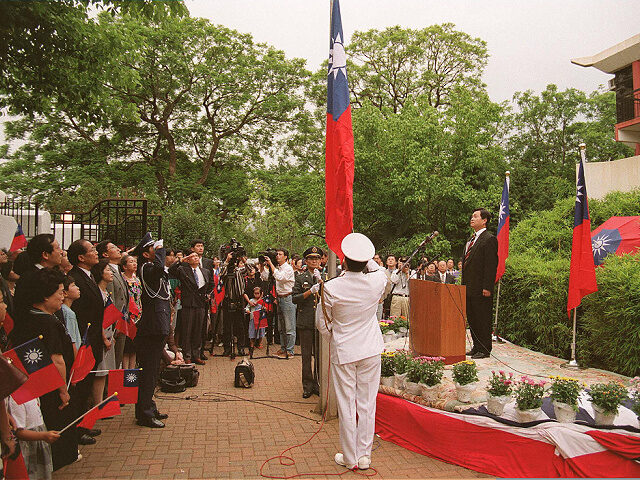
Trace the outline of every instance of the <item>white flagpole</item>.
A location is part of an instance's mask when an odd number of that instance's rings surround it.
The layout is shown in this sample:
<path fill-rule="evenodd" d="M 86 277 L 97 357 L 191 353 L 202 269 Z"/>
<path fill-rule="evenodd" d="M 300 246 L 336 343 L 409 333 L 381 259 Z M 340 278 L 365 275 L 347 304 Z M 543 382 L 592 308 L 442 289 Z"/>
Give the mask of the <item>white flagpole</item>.
<path fill-rule="evenodd" d="M 94 410 L 102 405 L 111 399 L 117 396 L 118 392 L 113 392 L 115 393 L 108 397 L 104 400 L 77 418 L 57 433 L 61 434 L 60 435 L 69 428 L 84 417 L 90 412 Z"/>
<path fill-rule="evenodd" d="M 499 305 L 501 285 L 501 277 L 498 283 L 498 287 L 496 297 L 496 307 L 494 320 L 492 340 L 497 343 L 505 343 L 503 339 L 498 335 L 498 321 Z M 510 187 L 510 171 L 506 171 L 505 173 L 508 191 L 509 193 Z"/>

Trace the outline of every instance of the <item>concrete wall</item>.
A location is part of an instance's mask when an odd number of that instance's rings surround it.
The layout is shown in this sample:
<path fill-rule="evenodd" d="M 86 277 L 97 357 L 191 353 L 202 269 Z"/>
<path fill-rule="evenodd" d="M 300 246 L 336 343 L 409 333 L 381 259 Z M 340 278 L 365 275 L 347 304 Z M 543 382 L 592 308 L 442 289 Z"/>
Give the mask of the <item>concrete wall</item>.
<path fill-rule="evenodd" d="M 584 163 L 585 179 L 589 199 L 590 198 L 602 199 L 609 193 L 613 191 L 621 191 L 625 192 L 640 188 L 640 156 L 635 156 L 609 162 Z M 576 179 L 577 177 L 578 165 L 576 165 Z"/>

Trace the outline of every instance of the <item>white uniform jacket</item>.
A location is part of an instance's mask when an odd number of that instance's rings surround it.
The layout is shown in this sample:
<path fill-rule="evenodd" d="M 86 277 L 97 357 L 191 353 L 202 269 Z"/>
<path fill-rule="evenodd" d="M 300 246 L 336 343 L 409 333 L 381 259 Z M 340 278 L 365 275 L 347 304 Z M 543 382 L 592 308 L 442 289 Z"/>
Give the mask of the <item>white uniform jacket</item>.
<path fill-rule="evenodd" d="M 341 277 L 337 277 L 325 283 L 323 290 L 324 307 L 331 322 L 327 319 L 328 330 L 322 305 L 319 300 L 316 310 L 316 327 L 330 344 L 331 352 L 331 362 L 335 364 L 343 364 L 350 363 L 380 354 L 384 348 L 384 344 L 376 315 L 379 301 L 383 294 L 388 280 L 383 268 L 367 273 L 346 271 Z M 368 269 L 380 268 L 375 262 L 369 260 Z"/>

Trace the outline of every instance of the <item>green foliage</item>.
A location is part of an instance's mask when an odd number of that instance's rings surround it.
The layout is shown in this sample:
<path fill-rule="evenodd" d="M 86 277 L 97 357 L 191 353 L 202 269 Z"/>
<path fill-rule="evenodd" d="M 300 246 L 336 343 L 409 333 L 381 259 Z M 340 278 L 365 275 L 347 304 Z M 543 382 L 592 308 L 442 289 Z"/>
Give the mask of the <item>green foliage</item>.
<path fill-rule="evenodd" d="M 382 352 L 381 357 L 381 377 L 388 377 L 393 376 L 395 372 L 395 368 L 394 357 L 395 356 L 394 352 Z"/>
<path fill-rule="evenodd" d="M 495 397 L 500 396 L 508 396 L 512 394 L 514 381 L 513 378 L 513 373 L 509 373 L 508 375 L 503 371 L 496 372 L 492 370 L 492 376 L 489 380 L 487 391 L 489 394 Z"/>
<path fill-rule="evenodd" d="M 408 360 L 408 365 L 406 370 L 407 374 L 406 380 L 410 382 L 416 383 L 420 382 L 422 370 L 422 363 L 414 358 L 410 357 Z"/>
<path fill-rule="evenodd" d="M 577 400 L 585 385 L 576 379 L 565 377 L 551 377 L 553 382 L 550 388 L 551 392 L 550 396 L 554 401 L 564 403 L 573 407 L 577 411 L 578 407 Z"/>
<path fill-rule="evenodd" d="M 466 385 L 478 381 L 478 374 L 477 366 L 475 362 L 471 360 L 464 360 L 453 365 L 453 380 L 460 385 Z"/>
<path fill-rule="evenodd" d="M 420 382 L 428 386 L 434 386 L 440 383 L 444 373 L 444 357 L 418 357 L 415 359 L 420 365 Z"/>
<path fill-rule="evenodd" d="M 394 359 L 395 373 L 399 375 L 406 373 L 409 365 L 409 361 L 411 357 L 410 352 L 403 350 L 398 350 L 395 352 Z"/>
<path fill-rule="evenodd" d="M 594 405 L 598 406 L 607 414 L 616 414 L 618 411 L 619 405 L 629 398 L 627 390 L 622 384 L 612 381 L 606 384 L 602 383 L 598 383 L 590 386 L 589 396 Z"/>
<path fill-rule="evenodd" d="M 514 395 L 518 409 L 523 410 L 527 410 L 542 407 L 542 398 L 544 394 L 544 389 L 545 381 L 536 381 L 523 375 L 520 380 L 515 384 L 514 391 Z"/>

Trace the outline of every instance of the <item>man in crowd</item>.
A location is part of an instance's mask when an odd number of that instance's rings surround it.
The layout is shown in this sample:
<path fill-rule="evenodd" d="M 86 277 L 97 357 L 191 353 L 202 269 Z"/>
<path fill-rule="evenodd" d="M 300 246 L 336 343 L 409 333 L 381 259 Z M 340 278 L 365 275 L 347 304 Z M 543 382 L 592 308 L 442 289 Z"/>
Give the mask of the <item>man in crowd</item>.
<path fill-rule="evenodd" d="M 294 356 L 294 348 L 296 336 L 296 308 L 292 301 L 292 292 L 295 280 L 294 272 L 292 267 L 288 262 L 289 253 L 285 248 L 279 248 L 276 254 L 277 267 L 273 265 L 271 259 L 267 256 L 266 261 L 273 273 L 276 285 L 276 293 L 278 297 L 278 325 L 280 333 L 281 349 L 275 354 L 279 358 L 288 358 Z"/>
<path fill-rule="evenodd" d="M 120 271 L 119 266 L 122 259 L 122 254 L 120 249 L 110 240 L 104 240 L 96 245 L 99 257 L 108 259 L 110 268 L 113 275 L 113 281 L 107 285 L 107 290 L 111 293 L 112 301 L 116 308 L 124 314 L 125 318 L 129 315 L 129 291 L 125 280 Z M 121 368 L 124 352 L 126 335 L 118 330 L 115 335 L 115 362 L 116 368 Z"/>
<path fill-rule="evenodd" d="M 296 322 L 299 337 L 302 359 L 302 374 L 303 398 L 308 398 L 313 394 L 319 394 L 319 388 L 317 378 L 312 369 L 312 356 L 317 360 L 318 353 L 315 332 L 315 314 L 318 291 L 322 280 L 320 270 L 320 262 L 323 251 L 319 248 L 314 246 L 306 249 L 303 255 L 307 266 L 306 270 L 297 275 L 293 289 L 292 301 L 298 307 Z M 313 369 L 318 369 L 316 362 Z"/>
<path fill-rule="evenodd" d="M 393 272 L 390 277 L 390 281 L 393 285 L 392 297 L 390 309 L 390 314 L 393 316 L 403 316 L 408 319 L 409 317 L 409 292 L 410 264 L 405 256 L 398 261 L 398 269 Z"/>
<path fill-rule="evenodd" d="M 467 317 L 473 341 L 472 350 L 466 353 L 475 359 L 489 357 L 492 347 L 491 328 L 492 298 L 498 262 L 498 243 L 496 237 L 487 231 L 487 225 L 491 218 L 491 213 L 482 207 L 473 211 L 470 221 L 470 225 L 475 232 L 466 244 L 462 270 L 462 284 L 466 286 Z"/>
<path fill-rule="evenodd" d="M 196 253 L 199 258 L 199 267 L 204 270 L 207 270 L 209 278 L 213 277 L 214 260 L 204 256 L 204 242 L 200 239 L 194 239 L 191 243 L 191 251 Z M 201 339 L 200 343 L 201 343 L 197 356 L 203 361 L 207 360 L 207 357 L 205 353 L 205 346 L 208 339 L 209 327 L 209 312 L 206 308 L 206 315 L 202 324 L 200 333 Z"/>
<path fill-rule="evenodd" d="M 139 381 L 138 398 L 136 405 L 135 412 L 138 425 L 153 428 L 162 428 L 166 425 L 161 420 L 166 419 L 169 415 L 159 413 L 153 399 L 153 395 L 157 382 L 157 378 L 166 338 L 170 332 L 171 311 L 170 306 L 170 289 L 167 272 L 165 270 L 165 251 L 162 240 L 155 242 L 151 239 L 151 234 L 147 233 L 132 252 L 138 257 L 138 273 L 142 286 L 142 315 L 137 324 L 137 334 L 135 338 L 136 356 L 141 369 Z"/>
<path fill-rule="evenodd" d="M 438 263 L 438 270 L 434 277 L 435 277 L 434 281 L 441 283 L 451 284 L 455 284 L 456 279 L 452 274 L 448 272 L 447 266 L 447 262 L 441 259 Z"/>
<path fill-rule="evenodd" d="M 345 256 L 346 273 L 326 282 L 321 293 L 320 303 L 316 310 L 316 327 L 330 344 L 331 356 L 331 376 L 335 390 L 338 408 L 340 439 L 342 452 L 335 455 L 335 462 L 348 468 L 368 469 L 371 463 L 371 453 L 374 436 L 376 401 L 380 380 L 381 356 L 384 346 L 381 333 L 376 317 L 377 306 L 387 282 L 386 274 L 372 259 L 375 250 L 371 241 L 364 235 L 352 232 L 343 239 L 341 249 Z"/>

